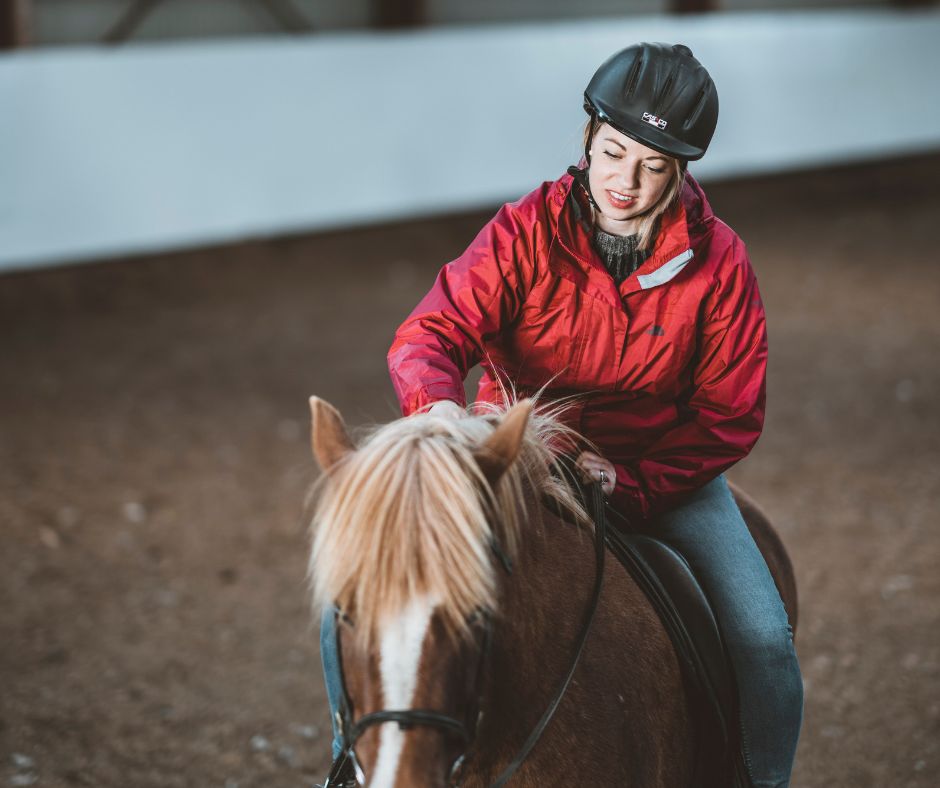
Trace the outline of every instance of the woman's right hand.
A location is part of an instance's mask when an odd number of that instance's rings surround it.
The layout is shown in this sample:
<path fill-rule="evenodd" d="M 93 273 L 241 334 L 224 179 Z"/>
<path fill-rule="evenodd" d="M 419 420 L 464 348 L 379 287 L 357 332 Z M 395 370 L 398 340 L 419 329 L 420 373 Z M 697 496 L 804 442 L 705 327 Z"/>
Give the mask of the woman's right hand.
<path fill-rule="evenodd" d="M 456 403 L 450 400 L 441 400 L 434 403 L 427 411 L 429 415 L 441 416 L 447 418 L 459 419 L 468 417 L 465 409 Z"/>

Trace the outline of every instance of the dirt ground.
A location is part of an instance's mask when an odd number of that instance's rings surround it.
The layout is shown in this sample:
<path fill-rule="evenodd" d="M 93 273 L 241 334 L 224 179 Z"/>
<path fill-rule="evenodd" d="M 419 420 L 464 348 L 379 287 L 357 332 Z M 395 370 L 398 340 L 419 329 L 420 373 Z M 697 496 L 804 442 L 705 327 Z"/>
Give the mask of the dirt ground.
<path fill-rule="evenodd" d="M 337 404 L 353 424 L 387 420 L 397 414 L 383 359 L 395 327 L 430 284 L 438 266 L 462 250 L 491 212 L 0 277 L 0 781 L 3 785 L 310 787 L 328 762 L 327 714 L 306 590 L 305 490 L 316 474 L 308 450 L 307 395 L 315 393 Z M 940 785 L 940 316 L 940 261 L 937 257 L 940 155 L 869 166 L 710 185 L 712 205 L 747 241 L 769 313 L 771 359 L 767 427 L 755 451 L 729 475 L 764 503 L 792 552 L 802 597 L 798 648 L 806 682 L 806 711 L 794 786 L 912 787 Z"/>

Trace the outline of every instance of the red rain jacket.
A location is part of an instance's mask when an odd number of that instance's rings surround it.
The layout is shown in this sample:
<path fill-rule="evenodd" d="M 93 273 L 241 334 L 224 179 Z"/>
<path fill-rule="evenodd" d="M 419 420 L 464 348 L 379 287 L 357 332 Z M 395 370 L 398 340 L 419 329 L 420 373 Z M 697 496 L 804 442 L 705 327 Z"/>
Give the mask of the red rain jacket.
<path fill-rule="evenodd" d="M 584 190 L 568 174 L 501 208 L 460 257 L 444 266 L 430 291 L 399 328 L 388 355 L 390 374 L 405 416 L 441 398 L 465 403 L 463 382 L 470 368 L 480 362 L 484 370 L 477 399 L 500 401 L 498 377 L 510 382 L 521 397 L 548 385 L 542 399 L 581 394 L 567 420 L 617 467 L 617 483 L 610 502 L 627 516 L 645 518 L 671 508 L 747 454 L 758 439 L 763 424 L 767 349 L 765 315 L 755 276 L 740 237 L 714 215 L 699 185 L 688 175 L 680 203 L 664 217 L 651 257 L 618 287 L 591 246 L 592 228 L 580 218 L 590 216 Z"/>

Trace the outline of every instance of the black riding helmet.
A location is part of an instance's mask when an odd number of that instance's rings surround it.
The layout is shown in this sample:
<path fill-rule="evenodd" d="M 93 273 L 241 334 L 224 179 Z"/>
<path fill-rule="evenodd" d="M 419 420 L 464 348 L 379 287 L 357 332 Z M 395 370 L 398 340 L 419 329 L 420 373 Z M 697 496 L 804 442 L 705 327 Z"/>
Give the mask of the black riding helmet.
<path fill-rule="evenodd" d="M 718 97 L 714 83 L 707 71 L 693 56 L 691 50 L 683 44 L 639 43 L 616 53 L 602 64 L 593 76 L 584 93 L 584 108 L 595 122 L 605 122 L 629 137 L 659 152 L 685 161 L 700 159 L 705 153 L 715 130 L 718 116 Z"/>

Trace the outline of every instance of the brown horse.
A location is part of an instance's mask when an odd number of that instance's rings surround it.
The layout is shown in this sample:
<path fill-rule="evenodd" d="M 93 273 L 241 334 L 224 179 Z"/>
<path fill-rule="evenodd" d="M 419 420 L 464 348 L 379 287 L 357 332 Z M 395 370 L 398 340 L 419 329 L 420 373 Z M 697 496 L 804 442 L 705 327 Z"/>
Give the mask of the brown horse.
<path fill-rule="evenodd" d="M 575 437 L 550 415 L 535 413 L 527 400 L 507 411 L 455 420 L 418 414 L 381 427 L 356 448 L 338 412 L 324 401 L 312 397 L 314 454 L 323 469 L 314 517 L 315 536 L 310 565 L 316 602 L 340 609 L 338 635 L 348 706 L 344 711 L 347 739 L 355 753 L 362 783 L 373 788 L 427 788 L 456 784 L 473 788 L 492 785 L 538 723 L 572 663 L 594 584 L 594 548 L 591 524 L 564 475 L 554 472 L 556 457 Z M 512 777 L 512 786 L 690 786 L 696 734 L 685 697 L 678 661 L 668 636 L 644 594 L 618 563 L 609 560 L 597 610 L 576 672 L 543 736 Z M 796 619 L 795 583 L 788 558 L 766 517 L 740 491 L 734 491 L 743 513 L 769 564 L 788 611 Z"/>

